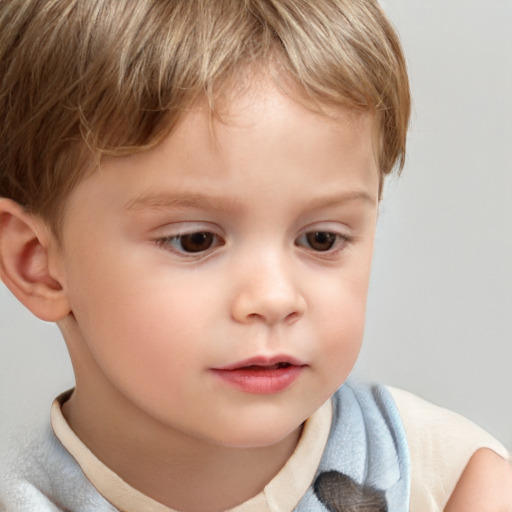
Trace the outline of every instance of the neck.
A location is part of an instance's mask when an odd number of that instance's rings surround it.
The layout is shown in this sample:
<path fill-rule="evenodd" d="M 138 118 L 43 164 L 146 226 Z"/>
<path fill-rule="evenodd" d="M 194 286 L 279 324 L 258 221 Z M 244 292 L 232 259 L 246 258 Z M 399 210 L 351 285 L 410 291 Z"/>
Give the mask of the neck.
<path fill-rule="evenodd" d="M 228 509 L 240 504 L 259 493 L 284 465 L 296 447 L 300 433 L 300 428 L 274 445 L 255 448 L 235 448 L 218 445 L 173 429 L 146 415 L 132 404 L 127 403 L 119 392 L 112 388 L 107 392 L 113 396 L 105 396 L 105 387 L 100 395 L 78 386 L 73 395 L 63 406 L 63 413 L 70 426 L 86 446 L 108 467 L 132 487 L 155 500 L 171 508 L 188 512 L 215 512 Z M 94 402 L 90 400 L 91 396 L 102 396 Z"/>

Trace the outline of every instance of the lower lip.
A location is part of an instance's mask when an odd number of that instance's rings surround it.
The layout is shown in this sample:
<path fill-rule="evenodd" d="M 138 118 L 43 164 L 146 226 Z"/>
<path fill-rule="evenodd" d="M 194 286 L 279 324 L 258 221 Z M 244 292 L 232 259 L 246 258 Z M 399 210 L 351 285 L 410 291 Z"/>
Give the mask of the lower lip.
<path fill-rule="evenodd" d="M 283 391 L 290 386 L 300 375 L 305 368 L 302 366 L 292 366 L 294 365 L 283 368 L 273 369 L 257 368 L 244 368 L 229 370 L 216 369 L 212 370 L 215 375 L 228 384 L 246 393 L 259 394 L 274 394 Z"/>

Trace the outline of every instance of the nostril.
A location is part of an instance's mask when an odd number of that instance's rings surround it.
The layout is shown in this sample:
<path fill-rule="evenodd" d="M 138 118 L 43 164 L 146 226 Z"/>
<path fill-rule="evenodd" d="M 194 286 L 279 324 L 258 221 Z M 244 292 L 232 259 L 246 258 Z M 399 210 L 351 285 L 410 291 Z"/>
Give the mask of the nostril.
<path fill-rule="evenodd" d="M 248 322 L 265 322 L 269 324 L 274 324 L 283 322 L 289 324 L 296 322 L 304 313 L 306 309 L 306 303 L 304 297 L 293 287 L 288 283 L 285 287 L 283 283 L 270 282 L 252 279 L 249 284 L 252 286 L 246 286 L 233 297 L 233 301 L 231 305 L 231 314 L 234 320 L 245 323 Z"/>
<path fill-rule="evenodd" d="M 297 311 L 291 313 L 286 316 L 285 320 L 289 322 L 292 322 L 296 320 L 300 317 L 300 315 Z"/>

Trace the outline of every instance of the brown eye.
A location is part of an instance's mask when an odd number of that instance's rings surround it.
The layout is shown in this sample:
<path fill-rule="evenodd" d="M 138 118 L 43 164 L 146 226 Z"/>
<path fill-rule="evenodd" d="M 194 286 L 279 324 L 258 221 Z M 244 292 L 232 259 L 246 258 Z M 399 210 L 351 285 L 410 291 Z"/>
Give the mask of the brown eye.
<path fill-rule="evenodd" d="M 307 244 L 310 248 L 316 251 L 323 252 L 332 249 L 335 244 L 338 236 L 334 233 L 321 231 L 307 233 L 305 236 Z"/>
<path fill-rule="evenodd" d="M 297 246 L 302 247 L 311 251 L 321 253 L 327 253 L 331 255 L 342 249 L 350 242 L 350 238 L 340 233 L 325 231 L 311 231 L 301 235 L 296 239 L 295 244 Z"/>
<path fill-rule="evenodd" d="M 155 240 L 156 245 L 174 254 L 184 258 L 191 257 L 201 258 L 210 254 L 217 248 L 226 244 L 223 238 L 213 232 L 205 231 L 191 231 L 187 233 L 180 234 L 159 238 Z"/>
<path fill-rule="evenodd" d="M 215 235 L 211 233 L 207 232 L 198 232 L 182 235 L 177 238 L 178 244 L 182 251 L 189 253 L 195 253 L 205 251 L 211 248 L 213 244 L 215 239 Z"/>

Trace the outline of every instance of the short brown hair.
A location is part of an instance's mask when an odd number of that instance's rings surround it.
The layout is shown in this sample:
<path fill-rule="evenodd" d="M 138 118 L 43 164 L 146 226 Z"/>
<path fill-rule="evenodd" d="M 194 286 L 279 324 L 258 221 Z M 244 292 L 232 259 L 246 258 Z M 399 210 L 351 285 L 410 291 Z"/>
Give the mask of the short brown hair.
<path fill-rule="evenodd" d="M 71 0 L 0 0 L 0 196 L 9 197 L 57 227 L 65 197 L 96 159 L 141 151 L 157 145 L 169 132 L 181 113 L 205 94 L 213 107 L 218 92 L 236 83 L 244 67 L 255 65 L 271 67 L 280 76 L 293 81 L 313 99 L 375 113 L 380 127 L 379 167 L 383 177 L 396 165 L 403 166 L 410 102 L 409 87 L 405 62 L 397 35 L 376 0 L 149 0 L 142 1 Z"/>

